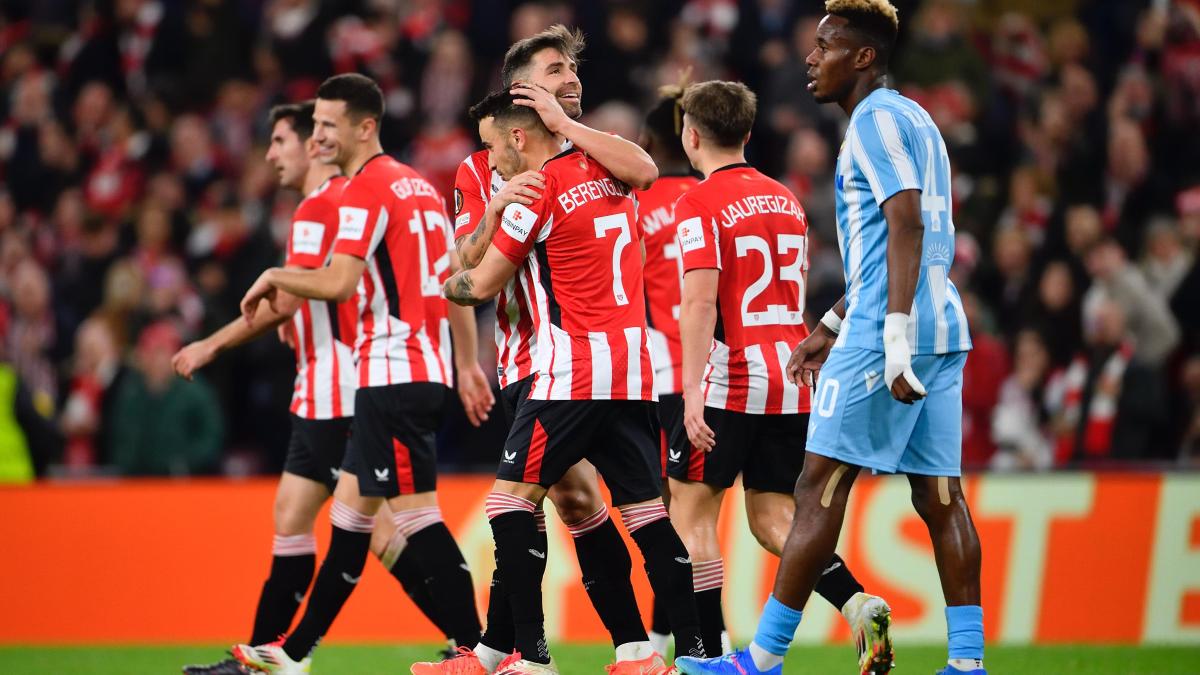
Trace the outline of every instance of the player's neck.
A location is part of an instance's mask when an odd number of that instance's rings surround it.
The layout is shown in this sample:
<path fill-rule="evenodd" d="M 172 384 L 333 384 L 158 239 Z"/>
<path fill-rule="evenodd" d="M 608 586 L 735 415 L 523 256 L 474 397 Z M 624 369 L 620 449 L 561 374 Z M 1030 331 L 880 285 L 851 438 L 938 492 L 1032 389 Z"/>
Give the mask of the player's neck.
<path fill-rule="evenodd" d="M 347 163 L 340 167 L 343 174 L 347 176 L 354 176 L 371 158 L 383 153 L 382 146 L 377 138 L 372 141 L 362 144 Z"/>
<path fill-rule="evenodd" d="M 318 161 L 312 161 L 301 185 L 302 194 L 307 195 L 311 193 L 332 177 L 340 174 L 340 170 L 336 166 L 324 164 Z"/>
<path fill-rule="evenodd" d="M 846 98 L 839 102 L 839 106 L 843 109 L 847 116 L 851 116 L 853 111 L 862 100 L 878 89 L 887 87 L 888 83 L 888 77 L 886 72 L 876 74 L 874 77 L 861 79 Z"/>
<path fill-rule="evenodd" d="M 551 137 L 545 141 L 529 139 L 523 153 L 527 162 L 528 170 L 540 170 L 546 162 L 564 152 L 561 141 L 556 137 Z"/>
<path fill-rule="evenodd" d="M 713 149 L 700 152 L 695 168 L 707 178 L 715 171 L 729 165 L 746 163 L 743 149 L 739 148 L 735 150 Z"/>

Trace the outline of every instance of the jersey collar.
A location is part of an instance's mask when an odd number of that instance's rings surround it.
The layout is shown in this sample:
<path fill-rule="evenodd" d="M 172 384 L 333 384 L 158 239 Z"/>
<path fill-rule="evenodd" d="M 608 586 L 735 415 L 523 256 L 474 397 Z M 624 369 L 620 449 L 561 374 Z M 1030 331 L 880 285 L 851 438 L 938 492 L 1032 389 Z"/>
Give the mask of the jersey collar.
<path fill-rule="evenodd" d="M 385 153 L 381 152 L 372 156 L 365 161 L 355 173 L 355 176 L 359 175 L 366 167 L 370 163 L 377 158 L 385 156 Z"/>
<path fill-rule="evenodd" d="M 551 162 L 555 160 L 569 155 L 578 151 L 573 145 L 566 148 L 561 152 L 548 160 L 542 165 L 542 169 Z"/>
<path fill-rule="evenodd" d="M 723 166 L 712 171 L 710 174 L 711 175 L 721 171 L 737 169 L 744 168 L 752 168 L 748 162 L 741 162 L 739 163 L 735 163 Z"/>

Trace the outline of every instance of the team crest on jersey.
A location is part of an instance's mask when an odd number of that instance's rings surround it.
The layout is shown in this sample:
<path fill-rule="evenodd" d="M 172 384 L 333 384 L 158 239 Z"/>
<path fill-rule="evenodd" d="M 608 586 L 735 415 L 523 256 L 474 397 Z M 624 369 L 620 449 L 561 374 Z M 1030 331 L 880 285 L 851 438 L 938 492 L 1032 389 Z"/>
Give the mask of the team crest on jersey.
<path fill-rule="evenodd" d="M 925 254 L 925 260 L 927 265 L 936 265 L 949 266 L 951 263 L 951 257 L 952 251 L 948 245 L 941 243 L 936 243 L 927 248 Z"/>
<path fill-rule="evenodd" d="M 461 212 L 463 205 L 464 200 L 463 195 L 460 189 L 456 188 L 454 190 L 454 212 L 456 216 Z"/>

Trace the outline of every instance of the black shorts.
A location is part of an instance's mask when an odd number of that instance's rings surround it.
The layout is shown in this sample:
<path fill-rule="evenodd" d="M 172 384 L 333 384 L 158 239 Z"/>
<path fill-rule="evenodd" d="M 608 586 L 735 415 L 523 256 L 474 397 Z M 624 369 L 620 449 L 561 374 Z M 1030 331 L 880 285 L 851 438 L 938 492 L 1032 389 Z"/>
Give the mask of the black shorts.
<path fill-rule="evenodd" d="M 428 492 L 436 490 L 436 433 L 441 424 L 446 386 L 438 383 L 420 382 L 361 388 L 356 391 L 353 430 L 342 468 L 358 476 L 360 495 L 365 496 L 391 498 L 396 496 Z"/>
<path fill-rule="evenodd" d="M 603 477 L 611 493 L 614 505 L 625 505 L 660 498 L 662 486 L 659 443 L 660 427 L 655 403 L 650 401 L 603 400 L 591 401 L 558 401 L 526 400 L 521 403 L 504 448 L 497 475 L 500 480 L 538 484 L 547 488 L 558 482 L 567 470 L 583 459 L 589 460 Z"/>
<path fill-rule="evenodd" d="M 521 403 L 527 400 L 532 387 L 534 375 L 530 375 L 501 389 L 501 400 L 510 430 L 516 418 L 516 413 Z"/>
<path fill-rule="evenodd" d="M 668 476 L 667 467 L 672 440 L 680 436 L 683 428 L 683 399 L 682 394 L 659 394 L 659 414 L 661 426 L 660 437 L 660 443 L 662 475 L 664 479 Z"/>
<path fill-rule="evenodd" d="M 683 425 L 682 406 L 673 427 L 668 462 L 668 475 L 674 479 L 694 481 L 721 488 L 731 487 L 740 472 L 745 489 L 791 494 L 802 469 L 807 437 L 808 413 L 773 415 L 750 414 L 723 410 L 706 406 L 704 410 L 705 421 L 714 432 L 716 440 L 715 446 L 709 453 L 692 448 Z"/>
<path fill-rule="evenodd" d="M 306 419 L 291 414 L 291 433 L 283 471 L 323 484 L 332 492 L 336 485 L 345 454 L 353 418 L 347 417 L 319 420 Z"/>

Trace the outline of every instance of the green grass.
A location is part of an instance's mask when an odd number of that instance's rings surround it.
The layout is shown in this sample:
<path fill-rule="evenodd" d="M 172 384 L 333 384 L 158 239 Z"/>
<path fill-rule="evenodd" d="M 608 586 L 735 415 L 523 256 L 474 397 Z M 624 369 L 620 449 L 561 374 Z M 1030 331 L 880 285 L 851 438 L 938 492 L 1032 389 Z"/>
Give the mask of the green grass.
<path fill-rule="evenodd" d="M 988 647 L 987 666 L 992 675 L 1036 674 L 1041 675 L 1194 675 L 1200 672 L 1200 647 L 1113 647 L 1069 646 L 1061 647 Z M 223 649 L 215 646 L 143 647 L 69 647 L 0 647 L 0 673 L 7 675 L 155 675 L 178 672 L 182 664 L 210 662 L 220 657 Z M 321 648 L 313 670 L 317 675 L 404 675 L 412 661 L 430 659 L 436 650 L 431 646 L 356 646 L 332 645 Z M 784 672 L 790 675 L 835 675 L 855 672 L 851 646 L 831 647 L 794 647 Z M 601 645 L 557 645 L 553 650 L 563 675 L 599 675 L 612 657 L 611 648 Z M 896 675 L 929 675 L 944 664 L 944 647 L 901 647 L 897 660 Z"/>

